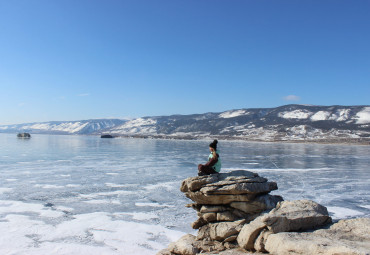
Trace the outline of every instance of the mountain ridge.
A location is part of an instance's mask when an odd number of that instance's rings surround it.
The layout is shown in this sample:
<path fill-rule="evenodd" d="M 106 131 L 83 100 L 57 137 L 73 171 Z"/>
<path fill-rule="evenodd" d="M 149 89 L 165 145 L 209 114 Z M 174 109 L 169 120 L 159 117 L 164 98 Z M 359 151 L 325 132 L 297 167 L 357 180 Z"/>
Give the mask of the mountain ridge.
<path fill-rule="evenodd" d="M 249 108 L 235 109 L 222 112 L 211 112 L 185 115 L 177 114 L 165 116 L 147 116 L 129 120 L 113 119 L 104 119 L 62 122 L 47 122 L 0 126 L 0 132 L 17 132 L 24 130 L 36 133 L 54 133 L 95 135 L 107 133 L 117 136 L 148 137 L 159 138 L 182 138 L 197 139 L 209 137 L 218 137 L 228 139 L 236 139 L 266 141 L 294 141 L 346 139 L 370 139 L 370 105 L 364 105 L 345 106 L 339 105 L 327 106 L 290 104 L 271 108 Z"/>

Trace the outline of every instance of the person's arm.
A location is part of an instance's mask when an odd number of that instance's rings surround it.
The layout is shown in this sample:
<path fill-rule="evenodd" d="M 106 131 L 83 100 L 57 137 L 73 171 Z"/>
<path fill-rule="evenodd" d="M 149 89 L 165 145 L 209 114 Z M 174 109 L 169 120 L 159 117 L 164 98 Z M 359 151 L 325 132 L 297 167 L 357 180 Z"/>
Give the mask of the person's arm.
<path fill-rule="evenodd" d="M 212 158 L 204 165 L 208 166 L 212 166 L 211 167 L 215 165 L 218 161 L 218 158 Z"/>
<path fill-rule="evenodd" d="M 215 150 L 211 150 L 213 151 L 211 152 L 213 156 L 212 158 L 209 158 L 209 161 L 205 164 L 208 166 L 214 166 L 218 161 L 218 156 Z"/>
<path fill-rule="evenodd" d="M 218 158 L 218 156 L 215 150 L 213 148 L 212 151 L 212 155 L 214 156 L 211 158 L 217 160 Z"/>

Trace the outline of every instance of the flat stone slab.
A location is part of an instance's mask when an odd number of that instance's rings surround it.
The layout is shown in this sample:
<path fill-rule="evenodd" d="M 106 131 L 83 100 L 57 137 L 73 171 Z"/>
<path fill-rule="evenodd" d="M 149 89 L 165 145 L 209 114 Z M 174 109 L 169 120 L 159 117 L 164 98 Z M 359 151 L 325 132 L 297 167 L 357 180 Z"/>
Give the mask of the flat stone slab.
<path fill-rule="evenodd" d="M 182 183 L 180 190 L 183 192 L 187 192 L 192 191 L 192 192 L 200 190 L 203 187 L 208 184 L 213 184 L 217 182 L 227 181 L 229 184 L 234 183 L 239 181 L 248 180 L 258 176 L 258 174 L 249 171 L 243 170 L 236 170 L 238 171 L 233 171 L 228 173 L 212 174 L 213 175 L 200 176 L 190 177 L 184 180 Z"/>
<path fill-rule="evenodd" d="M 230 202 L 243 201 L 252 201 L 255 197 L 255 195 L 251 194 L 231 195 L 213 195 L 205 194 L 199 191 L 195 192 L 188 192 L 184 194 L 190 199 L 194 201 L 195 203 L 205 205 L 224 205 L 232 203 Z"/>
<path fill-rule="evenodd" d="M 280 196 L 275 196 L 267 194 L 268 195 L 263 195 L 256 197 L 253 201 L 247 202 L 233 202 L 229 205 L 232 207 L 242 211 L 246 213 L 253 214 L 262 212 L 266 210 L 270 210 L 276 207 L 277 203 L 283 201 L 283 198 Z"/>

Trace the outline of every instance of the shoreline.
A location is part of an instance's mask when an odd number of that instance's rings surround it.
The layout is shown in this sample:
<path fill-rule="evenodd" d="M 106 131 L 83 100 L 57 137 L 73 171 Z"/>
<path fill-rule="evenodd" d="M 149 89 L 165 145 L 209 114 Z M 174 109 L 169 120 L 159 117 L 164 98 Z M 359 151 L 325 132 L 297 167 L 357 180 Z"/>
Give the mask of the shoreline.
<path fill-rule="evenodd" d="M 308 144 L 314 144 L 335 145 L 357 145 L 370 146 L 370 138 L 347 138 L 325 139 L 321 139 L 299 140 L 265 140 L 251 139 L 238 137 L 216 136 L 204 136 L 200 137 L 188 136 L 183 136 L 149 135 L 121 135 L 111 134 L 115 137 L 120 138 L 127 138 L 146 139 L 179 140 L 186 140 L 193 141 L 200 140 L 217 139 L 221 141 L 230 141 L 245 142 L 268 143 L 285 143 Z"/>
<path fill-rule="evenodd" d="M 362 138 L 325 138 L 321 139 L 285 140 L 277 139 L 271 140 L 249 139 L 245 137 L 237 137 L 210 135 L 212 136 L 184 136 L 162 135 L 137 135 L 119 134 L 109 133 L 115 138 L 124 138 L 147 139 L 170 140 L 178 140 L 197 141 L 215 139 L 222 141 L 228 141 L 262 143 L 282 143 L 305 144 L 312 144 L 335 145 L 344 145 L 355 146 L 359 145 L 364 146 L 370 146 L 370 137 Z M 107 133 L 83 134 L 54 133 L 35 132 L 31 134 L 44 135 L 55 135 L 88 136 L 100 136 Z M 18 134 L 16 133 L 0 132 L 0 134 Z"/>

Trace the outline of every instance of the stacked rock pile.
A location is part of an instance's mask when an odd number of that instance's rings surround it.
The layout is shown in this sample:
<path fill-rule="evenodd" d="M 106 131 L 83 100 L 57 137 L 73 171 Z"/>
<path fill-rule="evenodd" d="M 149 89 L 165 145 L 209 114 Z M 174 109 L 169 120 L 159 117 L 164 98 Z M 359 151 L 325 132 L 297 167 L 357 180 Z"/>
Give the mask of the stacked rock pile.
<path fill-rule="evenodd" d="M 180 190 L 195 203 L 188 205 L 197 211 L 198 219 L 191 224 L 194 229 L 199 229 L 197 239 L 203 251 L 221 250 L 235 246 L 235 241 L 242 226 L 258 217 L 263 211 L 270 210 L 275 207 L 278 202 L 283 200 L 282 197 L 268 194 L 273 190 L 277 190 L 277 183 L 271 182 L 255 173 L 243 170 L 227 173 L 223 173 L 205 176 L 190 177 L 183 181 Z"/>
<path fill-rule="evenodd" d="M 255 173 L 242 170 L 224 173 L 205 176 L 191 177 L 183 181 L 180 190 L 189 198 L 195 202 L 187 206 L 194 208 L 197 212 L 199 218 L 191 225 L 195 229 L 204 229 L 203 226 L 210 223 L 227 222 L 232 222 L 242 220 L 247 223 L 259 216 L 262 211 L 268 210 L 274 208 L 278 202 L 284 200 L 279 196 L 274 196 L 267 194 L 271 191 L 277 189 L 277 184 L 274 182 L 268 182 L 266 178 L 260 177 Z"/>
<path fill-rule="evenodd" d="M 248 171 L 240 170 L 234 172 L 188 178 L 181 184 L 181 191 L 195 203 L 188 205 L 197 211 L 198 218 L 191 226 L 199 230 L 196 236 L 189 234 L 184 236 L 176 242 L 170 244 L 168 248 L 161 251 L 156 255 L 185 255 L 206 254 L 233 255 L 252 254 L 249 252 L 260 252 L 274 254 L 352 254 L 370 255 L 370 218 L 343 220 L 329 226 L 331 220 L 325 207 L 311 200 L 282 201 L 283 199 L 279 196 L 270 195 L 269 192 L 277 189 L 277 184 Z"/>

